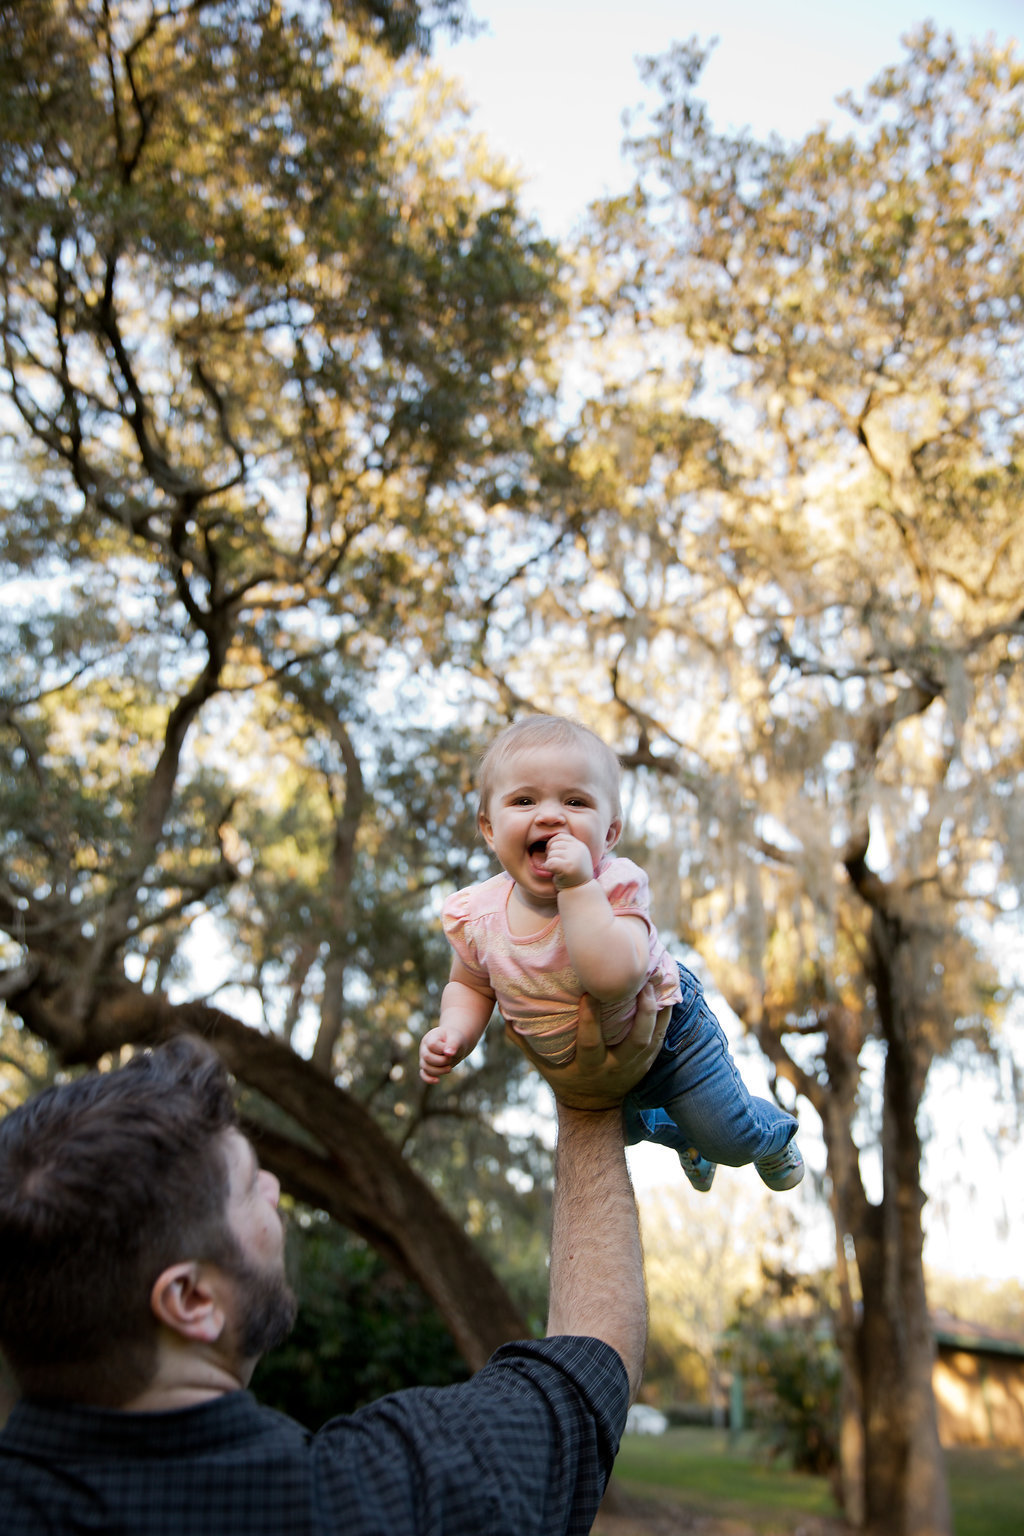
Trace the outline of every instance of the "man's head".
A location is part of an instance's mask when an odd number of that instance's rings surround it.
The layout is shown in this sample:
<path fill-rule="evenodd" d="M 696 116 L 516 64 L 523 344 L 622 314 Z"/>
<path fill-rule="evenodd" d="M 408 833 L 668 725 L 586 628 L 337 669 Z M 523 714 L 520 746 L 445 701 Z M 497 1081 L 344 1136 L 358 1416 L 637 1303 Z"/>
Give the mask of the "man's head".
<path fill-rule="evenodd" d="M 118 1071 L 91 1074 L 46 1090 L 0 1121 L 0 1345 L 27 1395 L 123 1405 L 139 1394 L 154 1375 L 163 1314 L 161 1278 L 201 1266 L 231 1278 L 237 1300 L 231 1320 L 240 1354 L 254 1340 L 250 1321 L 260 1314 L 259 1347 L 265 1349 L 293 1315 L 279 1254 L 272 1257 L 254 1216 L 246 1217 L 247 1184 L 256 1189 L 260 1174 L 248 1143 L 238 1132 L 228 1077 L 215 1053 L 193 1038 L 183 1037 L 137 1057 Z"/>

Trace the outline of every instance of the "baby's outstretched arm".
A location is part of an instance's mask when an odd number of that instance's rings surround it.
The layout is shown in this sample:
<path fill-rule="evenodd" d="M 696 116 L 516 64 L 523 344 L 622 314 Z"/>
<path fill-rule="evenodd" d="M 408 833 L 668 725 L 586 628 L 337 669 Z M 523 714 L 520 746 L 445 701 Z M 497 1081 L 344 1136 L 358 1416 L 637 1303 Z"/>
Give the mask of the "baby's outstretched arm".
<path fill-rule="evenodd" d="M 606 1003 L 636 996 L 645 980 L 649 966 L 648 929 L 641 917 L 616 913 L 594 875 L 592 861 L 584 844 L 567 832 L 559 832 L 549 840 L 544 861 L 554 877 L 560 919 L 570 959 L 587 993 Z"/>
<path fill-rule="evenodd" d="M 453 962 L 449 981 L 442 994 L 439 1025 L 424 1034 L 420 1043 L 420 1077 L 427 1083 L 435 1083 L 473 1050 L 483 1034 L 495 1006 L 494 992 L 482 987 L 456 957 Z"/>

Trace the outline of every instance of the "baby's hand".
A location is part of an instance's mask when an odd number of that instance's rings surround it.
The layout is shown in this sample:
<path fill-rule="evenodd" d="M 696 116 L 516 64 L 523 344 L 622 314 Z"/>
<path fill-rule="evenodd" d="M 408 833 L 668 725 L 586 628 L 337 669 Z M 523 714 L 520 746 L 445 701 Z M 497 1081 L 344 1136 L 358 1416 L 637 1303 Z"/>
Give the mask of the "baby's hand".
<path fill-rule="evenodd" d="M 556 891 L 584 884 L 594 878 L 593 862 L 587 845 L 566 831 L 553 834 L 547 845 L 544 857 L 545 866 L 552 876 Z"/>
<path fill-rule="evenodd" d="M 430 1084 L 438 1083 L 440 1077 L 450 1072 L 462 1057 L 461 1041 L 453 1032 L 446 1030 L 444 1026 L 436 1026 L 423 1036 L 420 1043 L 420 1076 L 423 1081 Z"/>

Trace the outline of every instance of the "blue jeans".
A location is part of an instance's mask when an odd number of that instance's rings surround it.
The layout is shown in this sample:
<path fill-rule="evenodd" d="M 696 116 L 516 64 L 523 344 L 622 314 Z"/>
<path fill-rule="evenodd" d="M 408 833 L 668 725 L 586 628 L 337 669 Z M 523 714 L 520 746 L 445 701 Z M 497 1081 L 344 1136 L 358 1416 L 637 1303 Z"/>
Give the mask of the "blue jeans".
<path fill-rule="evenodd" d="M 729 1052 L 727 1038 L 706 1002 L 700 981 L 686 967 L 679 965 L 682 998 L 673 1008 L 662 1048 L 650 1070 L 624 1101 L 624 1118 L 627 1146 L 646 1140 L 681 1151 L 694 1147 L 709 1161 L 737 1167 L 779 1152 L 795 1135 L 797 1120 L 773 1102 L 750 1095 Z"/>

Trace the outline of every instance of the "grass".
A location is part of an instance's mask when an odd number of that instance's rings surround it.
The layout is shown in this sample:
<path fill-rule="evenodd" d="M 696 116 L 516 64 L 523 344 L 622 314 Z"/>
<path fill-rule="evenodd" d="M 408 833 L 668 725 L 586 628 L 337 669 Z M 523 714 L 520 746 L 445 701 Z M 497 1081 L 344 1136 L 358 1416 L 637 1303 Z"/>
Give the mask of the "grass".
<path fill-rule="evenodd" d="M 964 1448 L 948 1452 L 948 1458 L 955 1536 L 1006 1536 L 1024 1526 L 1024 1456 L 1021 1452 L 1002 1449 Z"/>
<path fill-rule="evenodd" d="M 677 1427 L 660 1436 L 626 1435 L 615 1466 L 616 1476 L 627 1489 L 653 1496 L 661 1493 L 699 1514 L 747 1520 L 751 1525 L 770 1524 L 777 1529 L 780 1517 L 792 1516 L 795 1523 L 802 1514 L 839 1515 L 826 1480 L 800 1475 L 756 1459 L 756 1443 L 746 1435 L 735 1445 L 725 1430 Z"/>
<path fill-rule="evenodd" d="M 756 1529 L 779 1529 L 780 1521 L 797 1525 L 802 1515 L 836 1516 L 840 1515 L 826 1479 L 800 1475 L 758 1459 L 756 1442 L 746 1435 L 734 1444 L 725 1430 L 683 1428 L 670 1430 L 662 1436 L 625 1436 L 616 1466 L 616 1475 L 626 1488 L 645 1496 L 670 1498 L 698 1514 L 746 1521 Z M 1019 1452 L 997 1449 L 959 1449 L 948 1453 L 955 1536 L 1003 1536 L 1020 1529 L 1024 1507 L 1024 1458 Z"/>

